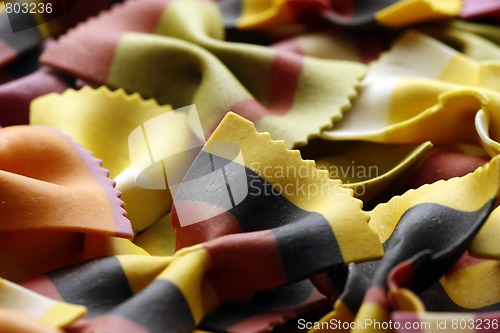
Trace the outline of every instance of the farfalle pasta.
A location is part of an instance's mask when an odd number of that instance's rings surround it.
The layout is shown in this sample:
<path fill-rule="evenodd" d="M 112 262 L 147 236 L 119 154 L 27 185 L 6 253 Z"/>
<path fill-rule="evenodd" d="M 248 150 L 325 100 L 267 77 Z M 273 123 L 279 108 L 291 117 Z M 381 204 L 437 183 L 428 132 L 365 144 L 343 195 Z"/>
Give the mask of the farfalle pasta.
<path fill-rule="evenodd" d="M 500 161 L 500 71 L 499 4 L 488 0 L 399 0 L 370 1 L 280 0 L 187 0 L 59 1 L 6 0 L 0 2 L 0 306 L 0 332 L 44 333 L 136 332 L 141 333 L 379 332 L 390 333 L 433 332 L 497 332 L 500 328 L 500 212 L 498 205 Z"/>
<path fill-rule="evenodd" d="M 324 128 L 330 126 L 331 122 L 342 117 L 342 111 L 349 107 L 350 101 L 356 94 L 356 87 L 365 72 L 365 66 L 360 64 L 331 61 L 305 57 L 255 45 L 222 41 L 223 33 L 219 13 L 215 4 L 193 1 L 172 2 L 158 0 L 145 7 L 138 1 L 130 1 L 78 27 L 62 38 L 59 43 L 45 52 L 40 59 L 43 63 L 74 74 L 92 82 L 123 88 L 130 92 L 139 92 L 142 96 L 155 98 L 161 103 L 167 103 L 176 108 L 195 103 L 200 111 L 200 120 L 207 136 L 212 132 L 228 110 L 244 116 L 255 123 L 258 130 L 273 132 L 276 139 L 284 139 L 289 147 L 304 143 Z M 74 47 L 79 44 L 87 45 L 87 52 L 101 52 L 96 58 L 86 56 L 79 48 Z M 113 29 L 113 34 L 100 35 L 95 33 L 103 29 Z M 311 108 L 315 109 L 316 117 L 307 117 L 307 113 Z M 186 60 L 182 63 L 169 61 L 170 57 Z M 174 82 L 185 82 L 191 89 L 186 88 Z M 158 89 L 157 86 L 169 86 L 169 89 Z M 129 75 L 131 67 L 136 75 Z M 150 61 L 143 62 L 144 57 L 148 57 Z M 298 127 L 297 118 L 302 121 Z M 104 60 L 93 64 L 98 59 Z M 217 94 L 212 90 L 217 87 Z"/>

